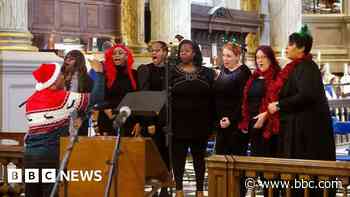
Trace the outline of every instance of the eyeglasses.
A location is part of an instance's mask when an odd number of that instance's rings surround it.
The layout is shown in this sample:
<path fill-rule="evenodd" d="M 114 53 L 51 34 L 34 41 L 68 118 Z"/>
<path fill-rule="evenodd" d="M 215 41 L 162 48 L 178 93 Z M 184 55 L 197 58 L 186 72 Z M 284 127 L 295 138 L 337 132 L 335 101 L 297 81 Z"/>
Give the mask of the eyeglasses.
<path fill-rule="evenodd" d="M 66 60 L 75 60 L 77 58 L 70 56 L 69 56 L 64 59 Z"/>

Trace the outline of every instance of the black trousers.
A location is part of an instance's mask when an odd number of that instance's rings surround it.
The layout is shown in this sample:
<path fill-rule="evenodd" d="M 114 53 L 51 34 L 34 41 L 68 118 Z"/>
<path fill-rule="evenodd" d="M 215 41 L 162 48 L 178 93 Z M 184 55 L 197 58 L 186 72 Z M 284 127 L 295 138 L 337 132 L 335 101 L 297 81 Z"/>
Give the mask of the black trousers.
<path fill-rule="evenodd" d="M 225 129 L 219 128 L 217 132 L 216 141 L 216 154 L 223 155 L 246 155 L 249 138 L 248 134 L 245 134 L 240 131 L 236 128 L 235 128 L 230 127 Z"/>
<path fill-rule="evenodd" d="M 57 169 L 59 168 L 59 163 L 58 152 L 57 147 L 53 146 L 51 155 L 39 155 L 41 154 L 36 155 L 29 152 L 24 153 L 24 168 L 27 169 L 32 168 L 39 169 L 39 183 L 26 183 L 25 186 L 25 196 L 28 197 L 46 197 L 50 196 L 51 191 L 54 184 L 52 183 L 42 183 L 41 177 L 42 177 L 41 171 L 46 168 Z M 58 191 L 57 193 L 56 197 L 57 195 L 58 197 Z"/>
<path fill-rule="evenodd" d="M 152 137 L 152 138 L 156 145 L 160 153 L 162 159 L 165 163 L 168 169 L 169 169 L 170 165 L 169 164 L 169 152 L 168 148 L 166 144 L 166 136 L 164 132 L 160 130 L 160 127 L 158 131 Z"/>
<path fill-rule="evenodd" d="M 207 143 L 208 139 L 178 139 L 174 138 L 173 141 L 172 157 L 176 186 L 176 190 L 183 190 L 183 179 L 187 154 L 190 147 L 192 157 L 196 180 L 196 191 L 203 191 L 204 187 L 205 165 L 205 159 Z"/>

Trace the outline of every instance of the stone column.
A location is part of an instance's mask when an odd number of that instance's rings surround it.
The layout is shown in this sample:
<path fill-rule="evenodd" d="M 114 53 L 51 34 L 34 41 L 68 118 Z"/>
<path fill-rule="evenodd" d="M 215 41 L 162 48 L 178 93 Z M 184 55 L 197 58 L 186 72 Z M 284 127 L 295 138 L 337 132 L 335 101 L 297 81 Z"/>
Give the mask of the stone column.
<path fill-rule="evenodd" d="M 240 10 L 241 8 L 241 0 L 233 0 L 235 1 L 231 0 L 225 0 L 225 7 L 229 8 L 230 9 L 235 9 Z"/>
<path fill-rule="evenodd" d="M 260 34 L 260 45 L 270 45 L 270 25 L 271 21 L 269 9 L 269 4 L 268 0 L 261 0 L 260 8 L 260 12 L 263 18 L 263 26 L 261 27 Z"/>
<path fill-rule="evenodd" d="M 214 0 L 213 5 L 214 6 L 220 6 L 224 7 L 228 9 L 235 9 L 240 10 L 241 8 L 241 0 Z"/>
<path fill-rule="evenodd" d="M 292 33 L 297 31 L 301 28 L 302 20 L 302 4 L 301 0 L 285 1 L 287 0 L 270 0 L 270 5 L 269 3 L 270 8 L 271 28 L 271 44 L 277 51 L 281 52 L 281 49 L 286 47 L 288 40 L 288 36 Z"/>
<path fill-rule="evenodd" d="M 28 30 L 28 0 L 0 0 L 0 50 L 25 51 L 37 51 L 36 47 L 32 46 L 32 41 L 30 40 L 34 37 L 32 35 Z"/>
<path fill-rule="evenodd" d="M 146 48 L 146 44 L 144 42 L 144 10 L 145 0 L 122 0 L 122 9 L 121 26 L 122 32 L 123 42 L 135 52 L 133 53 L 142 53 L 144 52 Z"/>
<path fill-rule="evenodd" d="M 241 8 L 241 0 L 224 0 L 224 4 L 226 8 L 231 9 L 235 9 L 240 10 Z"/>
<path fill-rule="evenodd" d="M 349 16 L 350 12 L 350 2 L 346 1 L 343 1 L 342 13 L 348 16 Z"/>
<path fill-rule="evenodd" d="M 252 66 L 254 65 L 254 55 L 255 51 L 259 45 L 260 35 L 261 32 L 257 32 L 255 33 L 252 32 L 248 33 L 245 39 L 245 42 L 247 46 L 246 63 L 247 65 Z M 260 12 L 260 0 L 243 0 L 239 3 L 241 3 L 241 9 L 245 11 L 254 12 Z"/>
<path fill-rule="evenodd" d="M 241 0 L 240 3 L 241 9 L 247 11 L 259 11 L 260 4 L 260 0 Z"/>
<path fill-rule="evenodd" d="M 166 42 L 170 42 L 174 40 L 175 35 L 179 34 L 185 37 L 185 39 L 191 39 L 191 0 L 150 0 L 151 18 L 151 40 L 161 40 Z"/>

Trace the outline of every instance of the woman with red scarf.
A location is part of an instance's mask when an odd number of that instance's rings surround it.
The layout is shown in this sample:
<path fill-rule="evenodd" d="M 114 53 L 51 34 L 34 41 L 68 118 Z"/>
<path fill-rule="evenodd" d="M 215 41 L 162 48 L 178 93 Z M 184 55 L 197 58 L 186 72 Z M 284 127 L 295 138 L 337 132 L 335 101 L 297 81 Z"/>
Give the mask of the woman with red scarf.
<path fill-rule="evenodd" d="M 242 111 L 242 120 L 239 125 L 239 127 L 244 133 L 248 132 L 250 137 L 251 149 L 251 156 L 263 156 L 267 157 L 271 156 L 275 156 L 277 152 L 278 140 L 278 135 L 272 135 L 270 139 L 264 138 L 263 134 L 263 130 L 267 117 L 266 108 L 268 104 L 266 98 L 268 88 L 272 85 L 273 82 L 280 70 L 280 68 L 276 59 L 273 49 L 269 46 L 260 46 L 256 51 L 255 55 L 255 59 L 256 69 L 245 85 L 244 92 Z M 258 114 L 263 113 L 260 115 Z"/>
<path fill-rule="evenodd" d="M 136 81 L 137 77 L 137 72 L 132 68 L 134 61 L 132 53 L 125 45 L 117 44 L 105 52 L 105 56 L 104 69 L 106 80 L 105 99 L 106 105 L 104 105 L 104 110 L 100 112 L 98 123 L 99 128 L 99 132 L 105 135 L 116 135 L 115 131 L 113 127 L 113 119 L 115 118 L 115 114 L 111 110 L 116 108 L 127 93 L 137 90 L 137 85 Z M 134 135 L 140 133 L 141 128 L 138 122 L 137 124 L 136 118 L 132 116 L 128 118 L 121 131 L 123 136 L 129 136 Z"/>
<path fill-rule="evenodd" d="M 317 65 L 312 59 L 310 52 L 312 47 L 313 40 L 305 25 L 300 32 L 291 34 L 289 38 L 289 42 L 286 51 L 287 57 L 293 61 L 286 65 L 279 74 L 274 84 L 270 89 L 268 110 L 269 114 L 269 131 L 266 132 L 267 136 L 279 130 L 281 138 L 281 153 L 283 157 L 297 159 L 326 160 L 335 160 L 335 148 L 331 116 L 322 81 L 322 77 Z"/>
<path fill-rule="evenodd" d="M 267 129 L 265 133 L 267 137 L 276 132 L 280 133 L 280 152 L 282 157 L 294 159 L 327 160 L 335 160 L 335 147 L 331 116 L 323 85 L 320 71 L 317 64 L 313 61 L 310 53 L 312 46 L 313 38 L 305 25 L 300 32 L 289 35 L 289 42 L 286 51 L 286 55 L 292 61 L 281 70 L 274 83 L 269 89 L 269 93 L 268 97 L 269 101 L 268 110 L 269 116 Z M 315 197 L 322 196 L 323 190 L 317 189 L 310 189 L 310 196 Z M 293 196 L 302 196 L 304 195 L 302 190 L 293 190 Z M 335 189 L 330 189 L 328 196 L 335 196 Z"/>

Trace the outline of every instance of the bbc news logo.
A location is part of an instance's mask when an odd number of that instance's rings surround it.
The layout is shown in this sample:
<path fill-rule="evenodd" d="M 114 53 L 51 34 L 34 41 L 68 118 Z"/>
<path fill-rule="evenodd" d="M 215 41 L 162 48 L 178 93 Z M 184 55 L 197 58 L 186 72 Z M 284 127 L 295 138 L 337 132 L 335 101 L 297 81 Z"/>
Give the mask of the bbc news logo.
<path fill-rule="evenodd" d="M 98 182 L 102 181 L 102 170 L 74 170 L 60 171 L 57 175 L 58 170 L 49 168 L 47 169 L 38 169 L 32 168 L 30 169 L 8 169 L 8 182 L 11 183 L 48 183 L 55 183 L 58 175 L 59 181 L 76 182 L 80 181 L 81 182 L 92 182 L 90 181 Z"/>

